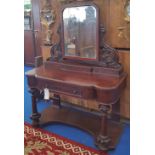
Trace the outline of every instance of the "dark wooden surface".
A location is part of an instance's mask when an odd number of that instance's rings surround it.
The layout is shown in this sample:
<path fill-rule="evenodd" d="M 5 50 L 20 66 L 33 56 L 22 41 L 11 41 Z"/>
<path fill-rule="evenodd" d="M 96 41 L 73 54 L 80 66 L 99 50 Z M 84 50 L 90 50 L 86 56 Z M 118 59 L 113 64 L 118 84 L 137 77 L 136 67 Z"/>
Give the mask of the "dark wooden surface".
<path fill-rule="evenodd" d="M 99 58 L 97 62 L 91 62 L 87 60 L 81 60 L 83 59 L 77 60 L 73 58 L 67 60 L 63 54 L 61 47 L 61 43 L 63 42 L 63 38 L 61 32 L 61 28 L 60 26 L 57 32 L 59 38 L 59 42 L 53 44 L 51 51 L 51 58 L 41 66 L 38 66 L 34 69 L 30 71 L 26 74 L 28 78 L 28 83 L 32 97 L 32 121 L 33 126 L 37 127 L 40 125 L 56 122 L 66 123 L 72 125 L 73 125 L 88 131 L 95 136 L 95 143 L 99 149 L 104 150 L 108 150 L 114 148 L 119 136 L 121 131 L 121 127 L 115 124 L 108 121 L 108 117 L 113 110 L 113 105 L 118 104 L 119 105 L 114 107 L 119 113 L 120 109 L 119 103 L 121 94 L 126 82 L 126 75 L 123 71 L 122 65 L 119 62 L 119 58 L 118 54 L 116 50 L 112 48 L 103 41 L 104 27 L 97 25 L 100 30 L 99 33 L 99 40 L 95 43 L 101 48 L 97 51 Z M 98 108 L 100 112 L 100 115 L 95 115 L 91 111 L 91 113 L 84 111 L 80 110 L 80 111 L 75 110 L 70 107 L 66 108 L 61 105 L 61 99 L 60 95 L 66 95 L 70 97 L 73 97 L 86 100 L 95 100 Z M 40 114 L 37 110 L 37 103 L 38 99 L 42 97 L 42 93 L 45 88 L 49 89 L 49 92 L 54 94 L 52 99 L 53 101 L 53 107 L 50 107 Z M 81 5 L 83 2 L 78 2 L 76 3 Z M 73 2 L 71 5 L 75 3 Z"/>
<path fill-rule="evenodd" d="M 32 70 L 27 73 L 27 76 L 29 76 L 32 78 L 28 78 L 29 86 L 32 87 L 36 87 L 36 86 L 41 89 L 48 87 L 52 92 L 56 93 L 60 93 L 80 98 L 89 99 L 95 99 L 100 102 L 113 104 L 117 102 L 121 94 L 121 92 L 124 86 L 125 86 L 125 82 L 126 74 L 125 74 L 120 77 L 106 76 L 104 75 L 91 72 L 79 73 L 73 71 L 69 71 L 65 69 L 61 68 L 58 68 L 54 63 L 50 69 L 45 68 L 45 66 L 42 66 Z M 33 77 L 33 81 L 31 80 Z"/>
<path fill-rule="evenodd" d="M 120 77 L 108 74 L 108 73 L 95 72 L 87 66 L 83 65 L 79 65 L 79 70 L 74 64 L 72 67 L 62 63 L 64 65 L 60 65 L 56 62 L 49 62 L 52 64 L 51 67 L 46 67 L 46 63 L 43 65 L 32 70 L 27 72 L 26 74 L 28 78 L 28 84 L 30 88 L 32 95 L 32 106 L 33 112 L 32 114 L 33 126 L 37 127 L 42 124 L 53 122 L 61 122 L 76 126 L 86 130 L 92 133 L 95 137 L 95 144 L 102 150 L 106 150 L 113 149 L 115 146 L 121 131 L 121 128 L 116 125 L 109 125 L 107 118 L 109 112 L 111 112 L 113 104 L 116 104 L 119 100 L 123 89 L 125 85 L 126 74 L 124 73 L 120 74 Z M 77 98 L 81 98 L 87 100 L 91 99 L 96 100 L 101 114 L 100 118 L 82 111 L 77 112 L 70 109 L 61 108 L 60 94 L 64 94 L 68 96 L 72 96 Z M 43 112 L 41 114 L 37 112 L 37 99 L 44 88 L 48 88 L 50 92 L 54 93 L 53 103 L 55 109 L 49 108 Z M 86 123 L 90 121 L 92 123 Z M 98 129 L 97 131 L 96 126 Z M 115 74 L 115 68 L 114 71 Z"/>
<path fill-rule="evenodd" d="M 129 56 L 130 58 L 130 34 L 129 36 L 130 30 L 130 23 L 125 20 L 125 5 L 128 0 L 95 0 L 91 1 L 93 2 L 99 7 L 100 13 L 100 25 L 104 25 L 106 33 L 105 34 L 104 41 L 113 47 L 115 47 L 121 49 L 128 49 L 126 50 L 119 50 L 120 58 L 121 58 L 121 62 L 125 71 L 128 75 L 127 82 L 127 86 L 125 90 L 121 96 L 120 106 L 121 108 L 121 114 L 123 117 L 130 118 L 130 110 L 129 112 L 130 106 L 130 99 L 129 76 L 130 72 L 129 67 L 130 62 Z M 57 34 L 57 29 L 60 23 L 60 9 L 63 5 L 57 0 L 50 0 L 51 3 L 55 12 L 56 17 L 55 22 L 51 30 L 53 33 L 52 38 L 52 43 L 59 42 L 59 38 Z M 66 103 L 67 102 L 73 102 L 71 103 L 76 104 L 80 105 L 89 109 L 93 109 L 98 110 L 98 108 L 96 105 L 96 101 L 89 101 L 89 105 L 87 100 L 77 99 L 65 96 Z M 50 46 L 43 46 L 42 49 L 42 53 L 44 60 L 45 60 L 50 57 Z M 122 28 L 122 34 L 121 31 L 121 26 Z M 41 1 L 42 3 L 45 1 Z M 43 4 L 40 5 L 43 6 Z M 42 32 L 45 33 L 45 31 Z"/>
<path fill-rule="evenodd" d="M 99 132 L 100 132 L 101 123 L 101 117 L 94 114 L 94 115 L 88 112 L 89 113 L 83 112 L 78 110 L 65 107 L 59 108 L 57 108 L 52 106 L 43 111 L 40 120 L 40 125 L 43 126 L 44 126 L 55 123 L 60 123 L 64 124 L 65 121 L 65 124 L 76 127 L 87 132 L 91 134 L 94 138 L 97 137 Z M 119 140 L 119 138 L 122 132 L 123 126 L 121 123 L 118 123 L 111 120 L 111 121 L 108 122 L 108 134 L 109 136 L 112 140 L 110 144 L 109 149 L 114 149 L 116 146 Z M 96 140 L 95 138 L 94 140 Z"/>
<path fill-rule="evenodd" d="M 120 111 L 121 116 L 129 119 L 130 117 L 130 51 L 126 50 L 119 50 L 118 52 L 119 54 L 120 62 L 123 66 L 124 71 L 128 74 L 127 79 L 126 87 L 125 88 L 122 93 L 121 98 L 120 104 L 121 112 Z M 72 98 L 67 96 L 63 96 L 62 99 L 63 100 L 67 102 L 70 102 L 74 104 L 78 104 L 80 106 L 87 107 L 89 109 L 99 110 L 98 109 L 96 102 L 97 101 L 90 101 L 80 99 Z M 44 61 L 48 58 L 50 57 L 50 47 L 47 47 L 43 46 L 43 57 Z M 89 101 L 89 105 L 88 103 Z M 49 67 L 50 69 L 50 66 Z"/>

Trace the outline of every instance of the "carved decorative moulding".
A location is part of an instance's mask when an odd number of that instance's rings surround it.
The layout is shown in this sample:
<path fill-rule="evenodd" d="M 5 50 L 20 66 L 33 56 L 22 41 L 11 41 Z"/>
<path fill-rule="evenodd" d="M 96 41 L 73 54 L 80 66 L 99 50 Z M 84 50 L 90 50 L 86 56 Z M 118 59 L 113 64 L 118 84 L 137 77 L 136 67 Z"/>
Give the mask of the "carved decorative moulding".
<path fill-rule="evenodd" d="M 62 41 L 60 40 L 62 40 L 61 35 L 61 26 L 60 24 L 57 30 L 57 33 L 59 37 L 59 43 L 52 44 L 54 45 L 52 46 L 50 52 L 51 56 L 51 60 L 54 61 L 61 61 L 62 59 L 62 50 L 61 45 Z"/>
<path fill-rule="evenodd" d="M 105 29 L 99 22 L 99 10 L 97 6 L 92 2 L 88 2 L 86 3 L 85 4 L 86 0 L 83 0 L 84 3 L 81 3 L 82 1 L 81 2 L 77 0 L 73 2 L 80 2 L 78 3 L 66 4 L 62 7 L 61 18 L 61 22 L 57 32 L 59 37 L 60 38 L 59 43 L 55 43 L 51 48 L 51 60 L 54 61 L 67 61 L 69 62 L 74 60 L 74 62 L 81 62 L 87 64 L 92 64 L 98 66 L 109 68 L 119 69 L 123 67 L 121 65 L 119 62 L 119 58 L 118 53 L 116 50 L 105 43 L 103 37 L 104 37 Z M 67 2 L 68 3 L 73 1 L 61 0 L 59 1 L 64 2 L 62 3 Z M 80 17 L 79 14 L 79 10 L 80 12 Z"/>
<path fill-rule="evenodd" d="M 121 67 L 121 66 L 119 62 L 119 58 L 117 50 L 111 47 L 107 44 L 104 41 L 105 27 L 104 29 L 103 25 L 100 25 L 100 57 L 99 55 L 100 59 L 99 64 L 103 66 L 113 68 L 117 68 Z"/>
<path fill-rule="evenodd" d="M 104 43 L 102 47 L 100 47 L 100 59 L 99 64 L 105 67 L 116 68 L 120 68 L 121 66 L 121 64 L 119 62 L 119 58 L 117 50 L 116 50 L 105 43 Z"/>

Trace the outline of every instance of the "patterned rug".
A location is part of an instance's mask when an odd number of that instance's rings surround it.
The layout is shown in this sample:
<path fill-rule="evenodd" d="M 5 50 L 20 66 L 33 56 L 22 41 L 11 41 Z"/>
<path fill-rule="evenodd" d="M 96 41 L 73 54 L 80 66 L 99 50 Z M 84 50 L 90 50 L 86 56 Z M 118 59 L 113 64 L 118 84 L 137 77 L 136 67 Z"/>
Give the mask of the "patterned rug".
<path fill-rule="evenodd" d="M 103 152 L 100 152 L 91 148 L 78 143 L 65 138 L 42 129 L 38 129 L 34 128 L 30 125 L 26 123 L 24 123 L 24 155 L 109 155 Z"/>

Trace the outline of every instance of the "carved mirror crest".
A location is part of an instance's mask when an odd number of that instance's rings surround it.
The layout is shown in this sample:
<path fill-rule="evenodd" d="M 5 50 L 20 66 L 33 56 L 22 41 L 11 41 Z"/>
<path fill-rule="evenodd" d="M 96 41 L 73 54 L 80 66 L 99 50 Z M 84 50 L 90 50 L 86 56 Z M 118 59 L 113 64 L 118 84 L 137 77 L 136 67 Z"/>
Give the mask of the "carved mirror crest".
<path fill-rule="evenodd" d="M 105 32 L 105 30 L 103 26 L 99 25 L 99 10 L 97 6 L 90 0 L 77 0 L 73 2 L 72 0 L 71 1 L 67 0 L 60 0 L 63 2 L 61 14 L 61 22 L 60 27 L 59 27 L 57 32 L 60 37 L 60 39 L 59 43 L 53 45 L 51 49 L 51 60 L 54 61 L 70 60 L 73 61 L 77 60 L 77 62 L 82 61 L 84 63 L 113 68 L 120 68 L 121 66 L 119 63 L 119 59 L 117 51 L 113 48 L 107 45 L 102 39 Z"/>

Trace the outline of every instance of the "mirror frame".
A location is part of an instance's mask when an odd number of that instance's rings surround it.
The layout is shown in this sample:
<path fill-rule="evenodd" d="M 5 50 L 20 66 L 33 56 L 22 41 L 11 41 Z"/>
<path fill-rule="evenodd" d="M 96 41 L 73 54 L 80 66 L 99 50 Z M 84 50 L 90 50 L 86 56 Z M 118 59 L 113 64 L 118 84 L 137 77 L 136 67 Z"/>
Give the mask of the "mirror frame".
<path fill-rule="evenodd" d="M 87 61 L 98 62 L 99 60 L 99 9 L 96 4 L 95 4 L 92 2 L 76 2 L 72 3 L 63 5 L 61 12 L 61 28 L 62 34 L 61 39 L 62 55 L 62 59 L 65 60 L 76 60 L 85 61 L 89 60 Z M 65 53 L 64 35 L 64 26 L 63 17 L 63 13 L 66 8 L 78 7 L 82 7 L 83 6 L 91 6 L 95 7 L 96 11 L 96 19 L 97 17 L 96 22 L 96 58 L 84 58 L 76 56 L 66 56 Z"/>

